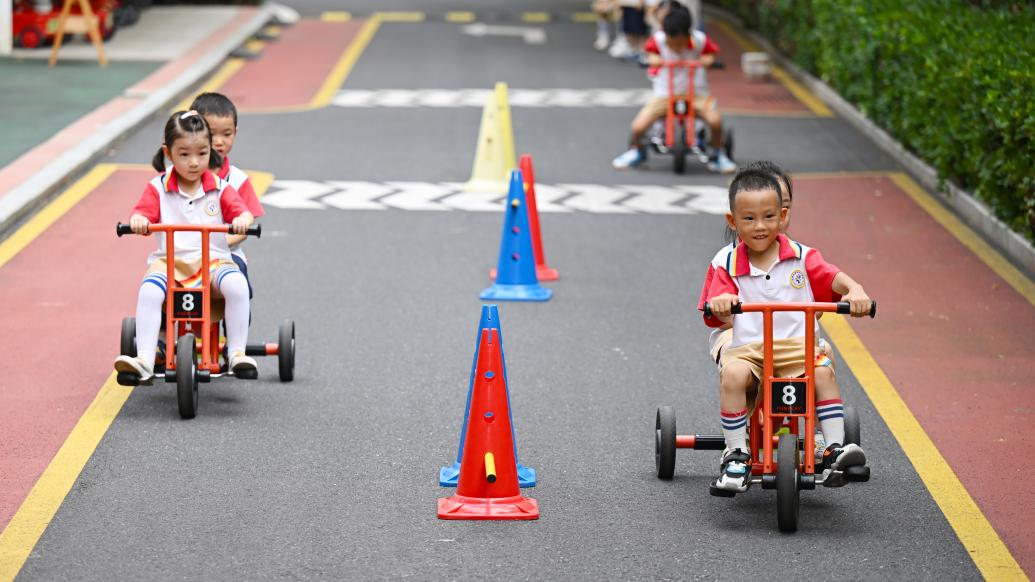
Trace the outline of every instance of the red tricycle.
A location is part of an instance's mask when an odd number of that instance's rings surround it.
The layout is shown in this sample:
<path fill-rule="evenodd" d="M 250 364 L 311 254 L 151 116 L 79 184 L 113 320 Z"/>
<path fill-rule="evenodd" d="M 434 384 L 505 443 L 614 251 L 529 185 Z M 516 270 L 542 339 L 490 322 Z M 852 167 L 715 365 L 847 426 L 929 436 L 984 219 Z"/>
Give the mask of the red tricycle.
<path fill-rule="evenodd" d="M 60 8 L 55 8 L 48 0 L 39 5 L 27 0 L 19 0 L 12 5 L 12 37 L 14 46 L 24 48 L 36 48 L 53 42 L 56 34 L 61 12 Z M 107 41 L 114 35 L 117 27 L 113 14 L 119 3 L 113 0 L 90 0 L 91 9 L 98 20 L 99 31 L 103 40 Z M 78 5 L 74 5 L 71 14 L 75 17 L 81 17 L 82 13 Z"/>
<path fill-rule="evenodd" d="M 823 477 L 815 472 L 816 459 L 815 440 L 816 422 L 814 381 L 815 361 L 815 313 L 831 312 L 850 314 L 850 304 L 845 302 L 834 303 L 762 303 L 733 305 L 733 314 L 761 312 L 763 316 L 764 344 L 764 362 L 761 386 L 761 404 L 751 417 L 748 430 L 751 461 L 750 484 L 761 484 L 763 489 L 777 489 L 777 524 L 781 531 L 794 532 L 798 526 L 799 492 L 823 483 Z M 805 312 L 805 374 L 797 378 L 773 378 L 773 312 Z M 655 451 L 657 474 L 660 479 L 671 479 L 674 472 L 676 449 L 723 450 L 726 444 L 723 435 L 680 435 L 676 433 L 675 415 L 671 407 L 663 406 L 657 409 L 655 432 Z M 858 414 L 852 406 L 845 406 L 845 443 L 861 444 Z M 869 466 L 852 466 L 832 474 L 827 478 L 855 482 L 869 481 Z M 733 496 L 733 492 L 713 488 L 709 491 L 715 496 Z M 875 317 L 877 303 L 873 300 L 869 315 Z M 710 315 L 709 306 L 705 303 L 705 314 Z"/>
<path fill-rule="evenodd" d="M 652 148 L 659 154 L 671 154 L 673 158 L 673 171 L 678 174 L 684 173 L 686 166 L 686 155 L 692 152 L 702 164 L 709 161 L 710 136 L 711 128 L 694 114 L 694 84 L 696 72 L 701 63 L 694 60 L 681 61 L 667 61 L 660 65 L 668 70 L 668 99 L 665 119 L 657 121 L 648 132 L 648 140 Z M 677 70 L 685 70 L 687 79 L 687 94 L 677 95 L 674 89 L 674 80 Z M 728 158 L 733 159 L 733 139 L 732 130 L 728 127 L 724 129 L 723 148 Z M 720 62 L 712 63 L 711 68 L 724 68 Z"/>
<path fill-rule="evenodd" d="M 201 268 L 201 287 L 186 287 L 176 279 L 174 248 L 174 233 L 179 232 L 197 232 L 201 234 L 202 265 L 209 265 L 209 238 L 212 233 L 229 233 L 230 225 L 150 224 L 148 231 L 164 233 L 168 284 L 164 306 L 165 340 L 164 370 L 160 370 L 156 363 L 155 378 L 162 377 L 168 382 L 176 382 L 178 409 L 182 418 L 194 418 L 198 404 L 198 384 L 223 376 L 235 376 L 226 363 L 225 344 L 220 337 L 219 322 L 222 310 L 222 300 L 209 295 L 211 274 L 209 268 Z M 248 344 L 245 351 L 247 356 L 278 356 L 280 381 L 287 382 L 293 380 L 295 357 L 295 330 L 293 320 L 287 319 L 280 324 L 278 343 Z M 127 316 L 122 322 L 120 354 L 133 357 L 137 355 L 135 318 Z M 140 377 L 130 373 L 118 373 L 117 380 L 120 385 L 139 385 Z M 116 229 L 117 237 L 133 233 L 130 225 L 119 223 Z M 261 225 L 254 225 L 247 230 L 246 235 L 261 237 Z M 244 379 L 257 379 L 257 371 L 253 369 L 236 377 Z"/>

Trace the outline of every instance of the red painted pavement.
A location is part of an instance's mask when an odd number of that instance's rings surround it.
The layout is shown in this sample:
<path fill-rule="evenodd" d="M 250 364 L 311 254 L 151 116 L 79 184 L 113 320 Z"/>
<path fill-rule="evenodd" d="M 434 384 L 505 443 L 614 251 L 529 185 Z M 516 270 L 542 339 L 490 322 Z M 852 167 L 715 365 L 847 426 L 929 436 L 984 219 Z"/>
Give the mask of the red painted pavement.
<path fill-rule="evenodd" d="M 303 20 L 282 32 L 280 39 L 265 46 L 258 59 L 245 64 L 220 90 L 232 100 L 240 110 L 275 108 L 306 105 L 312 100 L 363 24 L 364 20 L 352 20 L 345 22 L 328 22 Z"/>
<path fill-rule="evenodd" d="M 708 70 L 708 79 L 711 93 L 718 98 L 719 111 L 735 111 L 739 113 L 784 113 L 807 114 L 811 111 L 801 102 L 782 84 L 775 80 L 765 81 L 746 81 L 741 68 L 741 56 L 744 51 L 734 39 L 725 34 L 719 26 L 709 26 L 707 34 L 721 47 L 717 58 L 726 65 L 724 70 Z"/>
<path fill-rule="evenodd" d="M 154 244 L 153 239 L 114 236 L 114 225 L 127 219 L 133 204 L 154 172 L 147 170 L 120 170 L 0 269 L 0 303 L 4 330 L 0 335 L 0 438 L 4 450 L 0 458 L 0 529 L 4 528 L 112 372 L 110 364 L 118 354 L 121 318 L 134 312 L 138 285 L 146 269 L 146 256 Z"/>
<path fill-rule="evenodd" d="M 1035 353 L 1032 348 L 1035 308 L 909 198 L 889 178 L 795 178 L 796 195 L 791 232 L 804 243 L 822 249 L 825 257 L 859 281 L 880 306 L 877 320 L 853 323 L 853 327 L 1029 577 L 1035 573 L 1035 536 L 1030 535 L 1035 513 L 1035 490 L 1030 486 L 1030 452 L 1035 440 Z"/>

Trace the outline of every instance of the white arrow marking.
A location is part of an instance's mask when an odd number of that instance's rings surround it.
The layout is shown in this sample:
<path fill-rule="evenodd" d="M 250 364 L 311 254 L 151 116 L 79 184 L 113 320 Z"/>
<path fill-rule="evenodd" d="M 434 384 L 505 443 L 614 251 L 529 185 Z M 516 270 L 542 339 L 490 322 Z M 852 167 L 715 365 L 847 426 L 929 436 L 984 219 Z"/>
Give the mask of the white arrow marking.
<path fill-rule="evenodd" d="M 652 94 L 650 91 L 634 90 L 595 89 L 592 93 L 589 99 L 591 105 L 609 107 L 630 107 L 645 104 Z"/>
<path fill-rule="evenodd" d="M 537 212 L 571 212 L 571 209 L 557 203 L 557 201 L 570 195 L 571 192 L 562 188 L 553 185 L 545 184 L 535 184 Z"/>
<path fill-rule="evenodd" d="M 330 181 L 329 184 L 339 191 L 323 198 L 322 202 L 330 206 L 341 209 L 385 210 L 384 206 L 372 200 L 395 191 L 391 187 L 378 183 L 358 181 Z"/>
<path fill-rule="evenodd" d="M 388 185 L 401 191 L 397 193 L 383 198 L 379 202 L 390 207 L 406 210 L 433 210 L 444 211 L 449 209 L 433 200 L 452 193 L 451 189 L 439 184 L 423 182 L 385 182 Z"/>
<path fill-rule="evenodd" d="M 689 210 L 681 206 L 673 206 L 674 203 L 688 197 L 684 193 L 668 187 L 644 185 L 624 185 L 619 187 L 635 194 L 633 197 L 623 202 L 621 205 L 641 212 L 659 214 L 689 214 Z"/>
<path fill-rule="evenodd" d="M 419 105 L 433 107 L 454 107 L 462 105 L 459 101 L 461 97 L 461 91 L 445 90 L 433 90 L 428 90 L 422 91 L 419 100 Z"/>
<path fill-rule="evenodd" d="M 498 212 L 504 208 L 504 203 L 505 197 L 497 193 L 467 192 L 463 191 L 464 184 L 460 183 L 449 183 L 443 185 L 456 189 L 458 192 L 439 201 L 444 205 L 453 209 L 467 211 Z"/>
<path fill-rule="evenodd" d="M 327 194 L 335 190 L 332 186 L 319 182 L 299 180 L 277 180 L 272 185 L 279 190 L 262 197 L 262 204 L 287 209 L 324 209 L 324 205 L 311 199 Z"/>
<path fill-rule="evenodd" d="M 487 35 L 498 36 L 517 36 L 522 38 L 526 44 L 543 44 L 547 41 L 545 32 L 542 28 L 532 27 L 506 26 L 492 26 L 481 23 L 476 23 L 467 25 L 462 28 L 463 33 L 471 36 L 482 37 Z"/>
<path fill-rule="evenodd" d="M 416 90 L 384 90 L 379 92 L 376 101 L 377 105 L 385 107 L 413 107 L 420 92 Z"/>
<path fill-rule="evenodd" d="M 596 213 L 628 213 L 632 211 L 614 203 L 628 195 L 626 192 L 605 186 L 589 184 L 557 184 L 558 187 L 577 194 L 563 202 L 565 206 L 579 210 Z"/>
<path fill-rule="evenodd" d="M 679 186 L 680 189 L 693 197 L 684 204 L 691 212 L 700 213 L 723 215 L 729 211 L 728 190 L 721 187 L 700 185 L 702 186 Z"/>
<path fill-rule="evenodd" d="M 539 107 L 544 105 L 544 99 L 547 93 L 541 90 L 523 89 L 514 89 L 509 91 L 508 97 L 509 103 L 512 107 Z"/>
<path fill-rule="evenodd" d="M 547 104 L 551 106 L 570 107 L 579 107 L 589 105 L 587 97 L 589 96 L 586 91 L 579 90 L 559 89 L 553 89 L 548 91 L 548 95 L 546 99 Z"/>

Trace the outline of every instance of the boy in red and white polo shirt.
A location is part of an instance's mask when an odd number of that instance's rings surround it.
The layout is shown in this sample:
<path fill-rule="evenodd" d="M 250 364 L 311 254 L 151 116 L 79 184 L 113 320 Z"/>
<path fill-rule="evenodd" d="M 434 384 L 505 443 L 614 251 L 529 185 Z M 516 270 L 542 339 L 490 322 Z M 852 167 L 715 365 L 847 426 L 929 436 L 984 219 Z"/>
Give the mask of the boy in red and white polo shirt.
<path fill-rule="evenodd" d="M 734 336 L 720 358 L 720 396 L 721 418 L 726 445 L 720 474 L 711 488 L 742 493 L 750 485 L 750 457 L 745 439 L 748 414 L 746 394 L 761 378 L 763 363 L 762 313 L 732 315 L 732 306 L 741 302 L 828 302 L 842 300 L 850 303 L 853 318 L 867 315 L 872 303 L 863 288 L 848 275 L 824 260 L 819 251 L 790 240 L 780 232 L 780 224 L 786 219 L 787 209 L 781 207 L 781 184 L 769 172 L 748 169 L 738 172 L 730 187 L 730 212 L 727 217 L 730 228 L 737 232 L 739 242 L 728 254 L 724 263 L 715 268 L 707 289 L 702 290 L 699 310 L 708 302 L 713 315 L 704 319 L 710 328 L 732 323 Z M 827 447 L 820 467 L 826 486 L 842 486 L 844 481 L 833 478 L 833 473 L 849 466 L 865 464 L 865 454 L 857 444 L 844 444 L 844 411 L 832 365 L 822 365 L 815 368 L 815 382 L 817 415 Z M 805 372 L 804 313 L 778 312 L 773 315 L 773 372 L 779 377 L 797 377 Z"/>
<path fill-rule="evenodd" d="M 256 219 L 264 215 L 264 211 L 248 175 L 239 168 L 230 163 L 229 154 L 235 143 L 238 127 L 238 114 L 236 108 L 230 99 L 219 93 L 210 92 L 197 95 L 190 108 L 203 116 L 211 131 L 213 148 L 222 158 L 222 164 L 217 173 L 219 178 L 228 182 L 238 193 L 250 212 Z M 241 235 L 228 234 L 227 239 L 233 259 L 249 283 L 249 296 L 253 295 L 249 277 L 247 259 L 241 247 L 246 237 Z"/>
<path fill-rule="evenodd" d="M 720 173 L 733 173 L 737 166 L 724 152 L 722 121 L 715 98 L 709 94 L 706 68 L 714 62 L 714 56 L 720 48 L 702 32 L 692 29 L 692 18 L 689 11 L 681 5 L 672 5 L 662 21 L 663 30 L 655 33 L 647 41 L 644 46 L 650 68 L 647 73 L 653 80 L 653 95 L 650 101 L 641 109 L 632 122 L 629 149 L 615 158 L 612 163 L 614 168 L 623 169 L 635 167 L 647 160 L 642 141 L 643 136 L 653 124 L 667 115 L 669 90 L 668 74 L 673 73 L 672 90 L 677 95 L 687 95 L 690 91 L 689 80 L 685 69 L 671 69 L 661 65 L 666 61 L 698 61 L 701 65 L 694 70 L 693 106 L 696 115 L 705 121 L 711 129 L 712 141 L 712 155 L 708 165 L 709 170 Z"/>

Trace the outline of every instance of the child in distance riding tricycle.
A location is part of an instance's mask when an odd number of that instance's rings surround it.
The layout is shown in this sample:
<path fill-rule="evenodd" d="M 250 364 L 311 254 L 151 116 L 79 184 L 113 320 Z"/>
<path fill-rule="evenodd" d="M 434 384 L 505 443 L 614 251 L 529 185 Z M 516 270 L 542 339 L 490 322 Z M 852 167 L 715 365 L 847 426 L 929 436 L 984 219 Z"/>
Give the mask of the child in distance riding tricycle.
<path fill-rule="evenodd" d="M 726 445 L 719 475 L 712 485 L 713 491 L 733 493 L 746 491 L 751 482 L 751 456 L 747 443 L 748 405 L 745 394 L 761 380 L 764 363 L 762 317 L 757 313 L 734 315 L 734 306 L 742 303 L 835 301 L 839 298 L 848 303 L 853 318 L 871 314 L 872 303 L 862 287 L 845 273 L 825 261 L 819 251 L 790 240 L 780 232 L 779 226 L 788 211 L 781 207 L 781 185 L 770 173 L 756 170 L 741 170 L 730 185 L 730 213 L 726 215 L 729 227 L 737 232 L 740 241 L 730 252 L 725 265 L 715 270 L 707 288 L 702 291 L 701 310 L 708 306 L 704 322 L 712 328 L 733 323 L 733 338 L 720 357 L 720 398 L 722 430 Z M 814 374 L 816 416 L 827 445 L 820 466 L 824 486 L 837 486 L 845 484 L 839 477 L 849 467 L 865 465 L 866 457 L 859 444 L 846 443 L 844 409 L 832 364 L 828 362 L 816 366 Z M 805 372 L 805 319 L 801 313 L 780 312 L 773 314 L 773 370 L 778 378 L 796 378 Z"/>
<path fill-rule="evenodd" d="M 165 141 L 153 160 L 154 169 L 162 173 L 149 183 L 133 210 L 130 225 L 134 234 L 148 234 L 150 224 L 167 223 L 210 225 L 231 223 L 230 232 L 244 235 L 254 218 L 231 185 L 216 177 L 211 170 L 221 167 L 220 155 L 213 151 L 211 133 L 203 117 L 194 110 L 172 114 L 165 127 Z M 175 273 L 179 281 L 197 278 L 203 268 L 209 269 L 212 288 L 225 299 L 229 369 L 236 374 L 254 373 L 257 363 L 245 353 L 248 332 L 249 294 L 247 280 L 232 260 L 225 236 L 209 236 L 210 265 L 202 265 L 201 232 L 180 232 L 175 235 Z M 136 375 L 143 384 L 153 378 L 156 349 L 167 288 L 166 239 L 160 235 L 157 250 L 149 256 L 147 272 L 139 290 L 135 326 L 137 356 L 121 355 L 114 362 L 118 373 Z M 173 164 L 166 169 L 165 159 L 169 159 Z"/>
<path fill-rule="evenodd" d="M 646 150 L 642 142 L 645 135 L 655 122 L 669 114 L 671 95 L 693 95 L 692 107 L 694 114 L 706 122 L 711 134 L 711 148 L 708 170 L 720 173 L 733 173 L 737 167 L 727 154 L 721 116 L 716 106 L 716 101 L 709 93 L 705 69 L 713 63 L 718 47 L 701 31 L 693 30 L 691 13 L 682 5 L 673 5 L 663 19 L 662 30 L 654 34 L 644 46 L 651 69 L 647 73 L 653 76 L 653 96 L 632 121 L 629 149 L 612 160 L 613 168 L 624 169 L 638 166 L 646 161 Z M 698 67 L 665 66 L 669 63 L 697 62 Z M 692 127 L 686 132 L 691 136 L 696 133 Z M 693 88 L 689 81 L 693 76 Z"/>

